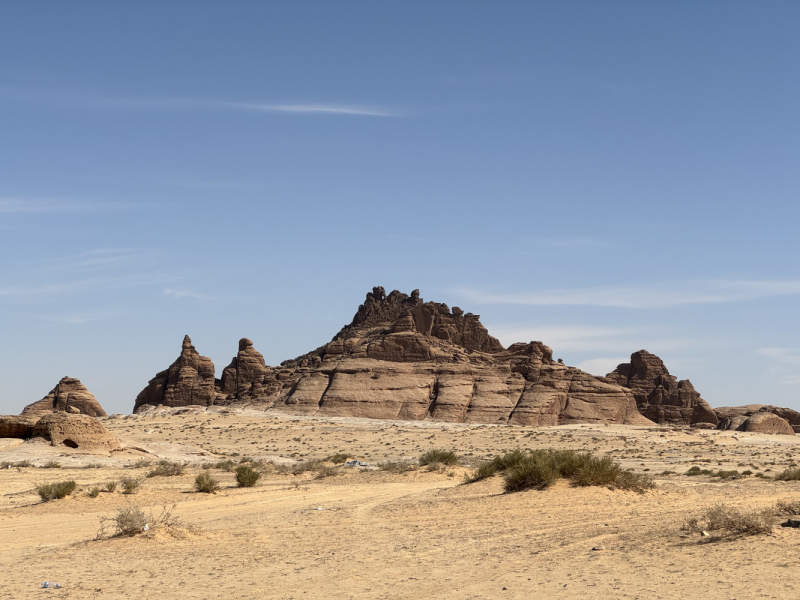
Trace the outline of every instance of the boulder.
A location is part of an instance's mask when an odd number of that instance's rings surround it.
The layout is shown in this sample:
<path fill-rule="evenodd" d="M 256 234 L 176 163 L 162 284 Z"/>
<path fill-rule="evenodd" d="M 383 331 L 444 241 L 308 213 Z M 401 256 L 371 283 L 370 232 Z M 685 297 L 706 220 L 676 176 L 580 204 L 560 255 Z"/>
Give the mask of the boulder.
<path fill-rule="evenodd" d="M 736 407 L 722 407 L 714 409 L 718 417 L 720 429 L 737 429 L 752 415 L 758 412 L 766 412 L 774 414 L 788 422 L 795 433 L 800 432 L 800 412 L 787 408 L 770 405 L 753 404 Z"/>
<path fill-rule="evenodd" d="M 154 378 L 150 380 L 146 388 L 137 396 L 134 408 L 134 412 L 144 405 L 164 405 L 168 407 L 178 407 L 192 405 L 210 406 L 214 404 L 217 394 L 215 383 L 213 362 L 208 358 L 200 355 L 191 343 L 191 339 L 186 335 L 183 341 L 181 354 L 167 370 L 158 373 Z"/>
<path fill-rule="evenodd" d="M 46 415 L 37 421 L 32 430 L 32 437 L 41 437 L 50 441 L 52 446 L 72 449 L 87 452 L 107 452 L 121 449 L 120 443 L 97 419 L 88 416 L 57 412 Z"/>
<path fill-rule="evenodd" d="M 247 338 L 240 341 L 238 354 L 224 371 L 218 390 L 218 403 L 245 405 L 266 410 L 309 415 L 528 425 L 549 425 L 584 422 L 632 424 L 653 424 L 638 412 L 632 390 L 553 360 L 551 349 L 540 341 L 515 344 L 506 349 L 481 323 L 479 316 L 442 303 L 424 302 L 416 289 L 409 296 L 396 290 L 387 295 L 383 287 L 374 287 L 351 320 L 328 344 L 276 367 L 267 366 Z M 154 395 L 140 394 L 135 408 L 143 410 L 145 405 L 167 404 Z"/>
<path fill-rule="evenodd" d="M 9 415 L 0 415 L 0 438 L 16 438 L 25 439 L 31 437 L 33 426 L 36 421 L 23 416 Z"/>
<path fill-rule="evenodd" d="M 773 434 L 796 435 L 790 424 L 784 419 L 770 412 L 758 412 L 747 418 L 742 427 L 742 430 L 748 432 Z"/>
<path fill-rule="evenodd" d="M 660 424 L 691 425 L 699 423 L 709 423 L 715 427 L 718 422 L 717 415 L 711 407 L 694 388 L 689 380 L 679 380 L 670 374 L 660 357 L 643 350 L 631 354 L 631 362 L 621 364 L 611 373 L 606 376 L 605 380 L 622 386 L 631 390 L 635 398 L 639 412 L 648 419 Z"/>
<path fill-rule="evenodd" d="M 104 417 L 108 415 L 89 390 L 77 378 L 64 377 L 59 382 L 44 398 L 27 406 L 22 411 L 20 415 L 36 419 L 53 412 L 68 412 L 74 414 L 82 414 L 94 417 Z"/>

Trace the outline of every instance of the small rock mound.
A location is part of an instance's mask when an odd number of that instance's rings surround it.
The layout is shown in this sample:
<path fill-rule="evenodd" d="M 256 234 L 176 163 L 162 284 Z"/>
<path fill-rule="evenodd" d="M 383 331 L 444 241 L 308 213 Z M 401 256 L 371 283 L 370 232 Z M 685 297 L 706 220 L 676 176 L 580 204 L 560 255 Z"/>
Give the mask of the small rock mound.
<path fill-rule="evenodd" d="M 77 378 L 64 377 L 59 382 L 56 387 L 47 394 L 44 398 L 25 407 L 21 412 L 21 416 L 35 419 L 54 412 L 66 412 L 76 414 L 82 414 L 94 417 L 104 417 L 108 415 L 89 390 Z"/>
<path fill-rule="evenodd" d="M 55 447 L 60 447 L 89 452 L 121 450 L 121 446 L 118 440 L 95 418 L 84 415 L 69 414 L 56 412 L 47 415 L 38 420 L 32 429 L 32 436 L 46 438 Z"/>

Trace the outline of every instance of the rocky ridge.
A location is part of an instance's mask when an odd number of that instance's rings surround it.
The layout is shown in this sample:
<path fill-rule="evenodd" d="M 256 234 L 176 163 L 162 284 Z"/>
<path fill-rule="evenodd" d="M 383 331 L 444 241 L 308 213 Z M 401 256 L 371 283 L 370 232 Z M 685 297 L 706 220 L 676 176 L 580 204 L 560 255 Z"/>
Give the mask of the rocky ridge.
<path fill-rule="evenodd" d="M 631 424 L 649 424 L 638 412 L 632 391 L 552 359 L 552 350 L 542 342 L 518 343 L 506 348 L 481 325 L 479 316 L 442 303 L 423 302 L 417 289 L 409 295 L 376 287 L 369 293 L 352 320 L 328 344 L 277 367 L 267 366 L 248 338 L 241 339 L 238 354 L 224 370 L 212 397 L 213 363 L 198 354 L 186 337 L 180 358 L 166 371 L 159 373 L 137 397 L 135 411 L 146 405 L 177 406 L 223 404 L 247 404 L 261 409 L 312 415 L 530 425 L 553 425 L 572 422 L 601 422 Z"/>

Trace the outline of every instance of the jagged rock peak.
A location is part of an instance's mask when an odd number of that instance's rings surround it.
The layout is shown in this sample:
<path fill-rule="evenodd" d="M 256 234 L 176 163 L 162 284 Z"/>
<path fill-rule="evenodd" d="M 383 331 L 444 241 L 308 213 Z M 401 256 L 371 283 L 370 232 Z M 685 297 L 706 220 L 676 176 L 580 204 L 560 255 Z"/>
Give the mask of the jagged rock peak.
<path fill-rule="evenodd" d="M 228 366 L 224 369 L 220 383 L 220 390 L 223 395 L 235 399 L 241 399 L 245 397 L 259 396 L 264 393 L 264 379 L 267 368 L 263 355 L 255 349 L 251 340 L 247 338 L 241 338 L 238 345 L 239 351 Z"/>
<path fill-rule="evenodd" d="M 675 376 L 671 375 L 661 359 L 657 356 L 645 350 L 632 353 L 630 363 L 622 363 L 611 373 L 607 374 L 606 379 L 629 389 L 633 392 L 639 411 L 647 418 L 658 423 L 685 424 L 708 423 L 717 426 L 718 419 L 714 411 L 695 389 L 689 380 L 678 380 Z"/>
<path fill-rule="evenodd" d="M 458 307 L 449 308 L 446 303 L 424 302 L 416 288 L 410 295 L 395 290 L 387 295 L 383 287 L 377 285 L 371 292 L 367 293 L 365 301 L 359 308 L 351 323 L 343 328 L 332 340 L 345 340 L 358 336 L 363 336 L 366 331 L 378 328 L 385 328 L 387 334 L 414 333 L 447 341 L 467 349 L 491 353 L 503 351 L 504 347 L 497 339 L 489 335 L 488 331 L 480 322 L 480 316 L 465 312 Z"/>
<path fill-rule="evenodd" d="M 156 406 L 160 404 L 172 407 L 191 405 L 209 406 L 214 404 L 216 397 L 214 371 L 214 365 L 210 358 L 201 356 L 192 344 L 190 337 L 186 335 L 183 340 L 181 354 L 168 369 L 157 373 L 155 377 L 149 381 L 148 385 L 137 397 L 134 408 L 134 412 L 140 407 L 148 404 Z"/>
<path fill-rule="evenodd" d="M 77 378 L 64 377 L 59 382 L 44 398 L 27 406 L 22 410 L 21 415 L 26 417 L 37 418 L 55 412 L 82 414 L 94 417 L 106 417 L 107 414 L 91 392 Z"/>

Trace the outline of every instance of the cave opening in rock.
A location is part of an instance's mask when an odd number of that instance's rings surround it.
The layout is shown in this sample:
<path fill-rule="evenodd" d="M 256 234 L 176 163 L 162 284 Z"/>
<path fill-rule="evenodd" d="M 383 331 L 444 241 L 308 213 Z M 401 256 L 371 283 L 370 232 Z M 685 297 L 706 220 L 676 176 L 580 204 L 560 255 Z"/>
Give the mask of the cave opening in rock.
<path fill-rule="evenodd" d="M 62 440 L 62 444 L 70 448 L 78 448 L 78 444 L 72 440 L 68 439 Z"/>

